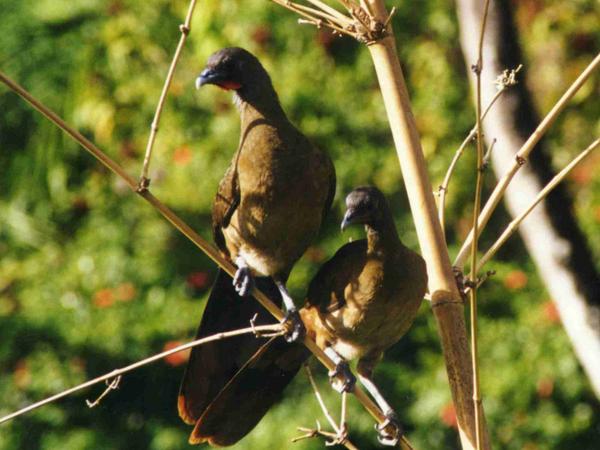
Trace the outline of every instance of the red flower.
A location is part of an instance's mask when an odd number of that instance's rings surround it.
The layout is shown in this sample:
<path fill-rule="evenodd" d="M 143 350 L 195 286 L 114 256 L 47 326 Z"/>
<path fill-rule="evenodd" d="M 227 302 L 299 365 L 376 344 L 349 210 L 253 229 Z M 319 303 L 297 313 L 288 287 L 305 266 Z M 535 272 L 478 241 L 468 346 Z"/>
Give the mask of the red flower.
<path fill-rule="evenodd" d="M 176 165 L 180 166 L 184 166 L 188 164 L 191 160 L 192 156 L 192 152 L 188 146 L 184 145 L 176 149 L 173 154 L 173 161 Z"/>
<path fill-rule="evenodd" d="M 453 403 L 447 403 L 440 411 L 440 417 L 442 422 L 447 426 L 453 428 L 458 429 L 458 425 L 455 407 L 454 407 Z"/>
<path fill-rule="evenodd" d="M 552 395 L 554 387 L 554 380 L 550 378 L 543 378 L 538 381 L 536 390 L 539 398 L 548 398 Z"/>
<path fill-rule="evenodd" d="M 542 304 L 542 312 L 544 317 L 551 323 L 556 323 L 560 322 L 560 315 L 558 310 L 555 304 L 552 300 L 548 300 Z"/>
<path fill-rule="evenodd" d="M 188 275 L 187 280 L 186 280 L 189 286 L 195 289 L 204 289 L 209 285 L 210 281 L 210 277 L 208 273 L 203 271 L 197 271 L 199 272 L 194 272 Z"/>
<path fill-rule="evenodd" d="M 187 349 L 170 355 L 165 357 L 165 362 L 169 365 L 174 367 L 179 366 L 186 363 L 188 359 L 191 350 Z M 163 351 L 167 351 L 172 349 L 185 343 L 176 339 L 172 341 L 168 341 L 163 347 Z"/>
<path fill-rule="evenodd" d="M 521 289 L 527 285 L 528 281 L 527 275 L 523 271 L 519 270 L 514 270 L 509 272 L 504 279 L 504 284 L 508 289 L 513 290 L 517 290 Z"/>
<path fill-rule="evenodd" d="M 115 297 L 112 290 L 108 288 L 99 290 L 95 293 L 93 299 L 93 303 L 96 307 L 101 308 L 105 308 L 109 307 L 113 305 L 115 300 Z"/>

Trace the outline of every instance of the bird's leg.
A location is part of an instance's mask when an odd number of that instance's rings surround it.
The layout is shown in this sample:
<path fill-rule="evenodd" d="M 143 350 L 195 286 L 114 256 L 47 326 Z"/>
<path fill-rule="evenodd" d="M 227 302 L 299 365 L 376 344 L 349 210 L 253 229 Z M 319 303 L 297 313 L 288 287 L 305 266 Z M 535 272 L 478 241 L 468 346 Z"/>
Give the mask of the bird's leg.
<path fill-rule="evenodd" d="M 241 297 L 245 297 L 249 295 L 252 290 L 254 286 L 254 280 L 251 273 L 250 267 L 242 256 L 238 256 L 235 261 L 237 268 L 233 281 L 233 284 L 236 290 Z"/>
<path fill-rule="evenodd" d="M 330 383 L 334 390 L 340 393 L 353 391 L 356 381 L 356 377 L 352 374 L 347 361 L 343 358 L 331 347 L 326 347 L 324 350 L 325 353 L 336 365 L 334 369 L 328 372 Z M 340 380 L 340 375 L 344 380 Z"/>
<path fill-rule="evenodd" d="M 361 383 L 371 395 L 383 412 L 386 418 L 385 422 L 374 426 L 378 433 L 378 441 L 382 444 L 388 446 L 396 446 L 398 443 L 403 433 L 402 427 L 399 423 L 396 413 L 383 397 L 376 385 L 372 382 L 373 367 L 373 363 L 369 361 L 360 360 L 357 366 L 358 379 Z"/>
<path fill-rule="evenodd" d="M 285 340 L 290 343 L 302 338 L 305 334 L 306 330 L 294 302 L 285 285 L 282 281 L 274 281 L 282 297 L 286 312 L 283 323 L 290 323 L 290 331 L 284 335 Z"/>

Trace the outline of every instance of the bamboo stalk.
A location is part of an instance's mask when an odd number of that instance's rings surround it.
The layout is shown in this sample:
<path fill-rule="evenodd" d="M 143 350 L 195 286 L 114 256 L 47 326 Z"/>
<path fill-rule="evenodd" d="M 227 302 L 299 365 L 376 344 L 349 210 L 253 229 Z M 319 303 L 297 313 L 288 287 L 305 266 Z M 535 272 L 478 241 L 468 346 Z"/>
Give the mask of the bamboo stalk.
<path fill-rule="evenodd" d="M 478 224 L 479 229 L 483 230 L 501 199 L 509 184 L 521 166 L 525 163 L 528 156 L 545 133 L 551 126 L 570 100 L 590 76 L 600 65 L 600 52 L 573 83 L 549 112 L 536 129 L 515 155 L 515 160 L 513 165 L 499 181 L 487 201 L 479 217 Z M 458 267 L 462 268 L 469 252 L 473 239 L 473 230 L 471 230 L 457 256 L 454 265 Z"/>
<path fill-rule="evenodd" d="M 206 241 L 157 198 L 147 190 L 139 190 L 136 181 L 121 167 L 90 141 L 69 125 L 55 113 L 35 98 L 26 90 L 0 71 L 0 80 L 42 114 L 71 137 L 110 170 L 123 179 L 132 191 L 136 192 L 156 209 L 178 230 L 183 234 L 220 267 L 231 276 L 235 274 L 236 268 L 231 262 L 224 258 L 214 246 Z M 355 386 L 353 392 L 356 398 L 373 417 L 381 424 L 385 422 L 386 417 L 372 399 L 371 399 L 360 387 Z M 284 320 L 284 314 L 266 295 L 254 287 L 251 293 L 255 299 L 279 321 Z M 333 370 L 335 366 L 334 362 L 320 349 L 312 339 L 305 337 L 302 342 L 328 370 Z M 406 438 L 402 437 L 401 445 L 405 448 L 411 448 Z"/>
<path fill-rule="evenodd" d="M 523 212 L 513 219 L 505 229 L 501 235 L 480 260 L 478 266 L 479 272 L 483 267 L 497 252 L 518 228 L 520 224 L 539 203 L 572 171 L 574 167 L 578 164 L 592 152 L 600 146 L 600 139 L 597 139 L 591 144 L 581 153 L 556 175 L 552 179 L 540 192 L 534 200 Z"/>
<path fill-rule="evenodd" d="M 475 429 L 474 410 L 472 400 L 472 378 L 470 370 L 470 355 L 466 327 L 464 319 L 464 306 L 457 288 L 442 230 L 438 218 L 432 190 L 427 170 L 398 57 L 392 32 L 388 29 L 389 35 L 368 46 L 377 74 L 404 180 L 423 256 L 426 260 L 429 278 L 429 290 L 432 295 L 432 307 L 438 326 L 449 382 L 456 411 L 460 436 L 463 449 L 475 449 Z M 374 13 L 376 19 L 381 23 L 385 23 L 387 19 L 387 12 L 382 0 L 362 0 L 361 4 Z M 484 448 L 489 448 L 486 427 L 483 423 Z"/>

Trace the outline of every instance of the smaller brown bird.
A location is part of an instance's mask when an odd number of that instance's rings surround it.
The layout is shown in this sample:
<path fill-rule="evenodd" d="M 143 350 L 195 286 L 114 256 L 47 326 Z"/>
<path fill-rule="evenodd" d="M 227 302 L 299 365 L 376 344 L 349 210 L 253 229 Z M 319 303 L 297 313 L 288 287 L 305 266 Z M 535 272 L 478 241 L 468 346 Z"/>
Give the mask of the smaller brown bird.
<path fill-rule="evenodd" d="M 408 330 L 416 315 L 426 290 L 427 280 L 425 262 L 419 255 L 403 245 L 398 236 L 390 209 L 384 195 L 374 187 L 360 187 L 351 192 L 346 199 L 347 210 L 342 223 L 342 230 L 353 224 L 364 224 L 368 238 L 344 245 L 318 272 L 310 284 L 305 305 L 300 312 L 308 334 L 336 363 L 336 369 L 330 375 L 334 381 L 340 374 L 344 382 L 331 381 L 339 392 L 353 390 L 355 378 L 349 370 L 347 361 L 358 358 L 358 378 L 372 396 L 387 417 L 387 422 L 377 427 L 379 441 L 386 445 L 396 445 L 402 434 L 394 411 L 381 394 L 372 380 L 373 371 L 386 349 L 398 341 Z M 207 442 L 218 446 L 232 445 L 251 431 L 276 401 L 310 354 L 300 344 L 286 345 L 282 338 L 277 338 L 264 345 L 227 384 L 198 420 L 192 435 L 196 442 Z"/>

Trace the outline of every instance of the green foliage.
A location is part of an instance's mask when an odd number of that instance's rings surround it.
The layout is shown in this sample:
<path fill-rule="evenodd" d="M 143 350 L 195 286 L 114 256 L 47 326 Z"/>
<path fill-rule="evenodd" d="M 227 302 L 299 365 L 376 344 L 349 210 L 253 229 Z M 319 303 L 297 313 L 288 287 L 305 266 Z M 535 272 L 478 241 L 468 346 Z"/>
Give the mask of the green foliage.
<path fill-rule="evenodd" d="M 3 90 L 0 94 L 0 390 L 2 415 L 80 382 L 136 360 L 193 335 L 215 268 L 206 258 L 118 180 L 13 94 Z M 368 53 L 356 43 L 297 25 L 294 15 L 265 1 L 200 2 L 165 108 L 152 165 L 152 190 L 205 237 L 210 238 L 209 211 L 216 186 L 237 144 L 239 123 L 229 95 L 211 88 L 195 91 L 192 84 L 208 55 L 222 46 L 240 45 L 256 53 L 268 69 L 290 118 L 333 156 L 339 178 L 337 200 L 321 238 L 296 267 L 290 283 L 297 300 L 320 263 L 348 239 L 337 232 L 344 194 L 358 184 L 377 183 L 391 200 L 404 241 L 415 249 L 417 244 L 383 107 Z M 186 9 L 186 1 L 0 0 L 0 67 L 93 140 L 134 175 L 138 175 L 150 123 Z M 514 240 L 494 265 L 499 273 L 481 290 L 481 376 L 487 419 L 497 448 L 534 449 L 593 448 L 599 437 L 600 410 L 548 298 L 519 242 Z M 175 402 L 182 367 L 175 361 L 148 366 L 124 377 L 121 387 L 90 411 L 83 401 L 101 393 L 101 385 L 2 425 L 0 449 L 185 449 L 189 429 L 177 417 Z M 399 3 L 394 23 L 415 112 L 434 185 L 440 182 L 455 150 L 472 125 L 473 115 L 452 3 L 430 0 Z M 415 326 L 404 340 L 388 352 L 375 377 L 398 410 L 409 436 L 418 449 L 458 448 L 443 362 L 430 305 L 424 305 Z M 540 0 L 517 5 L 517 17 L 529 69 L 529 86 L 541 111 L 546 111 L 599 48 L 594 0 L 567 2 Z M 287 400 L 274 409 L 237 449 L 286 449 L 297 425 L 312 426 L 316 417 L 324 423 L 305 377 L 298 377 L 287 392 Z M 562 165 L 599 133 L 597 81 L 585 87 L 551 133 L 548 143 L 557 167 Z M 594 173 L 599 159 L 592 159 L 571 180 L 579 216 L 597 257 L 599 253 L 600 177 Z M 454 245 L 463 236 L 470 209 L 475 159 L 468 151 L 450 188 L 448 238 Z M 370 417 L 351 400 L 351 437 L 362 449 L 376 446 Z M 323 370 L 315 366 L 327 402 L 338 406 L 338 396 L 326 388 Z M 507 217 L 501 213 L 482 241 L 490 242 Z M 322 448 L 322 443 L 304 441 L 293 448 Z"/>

